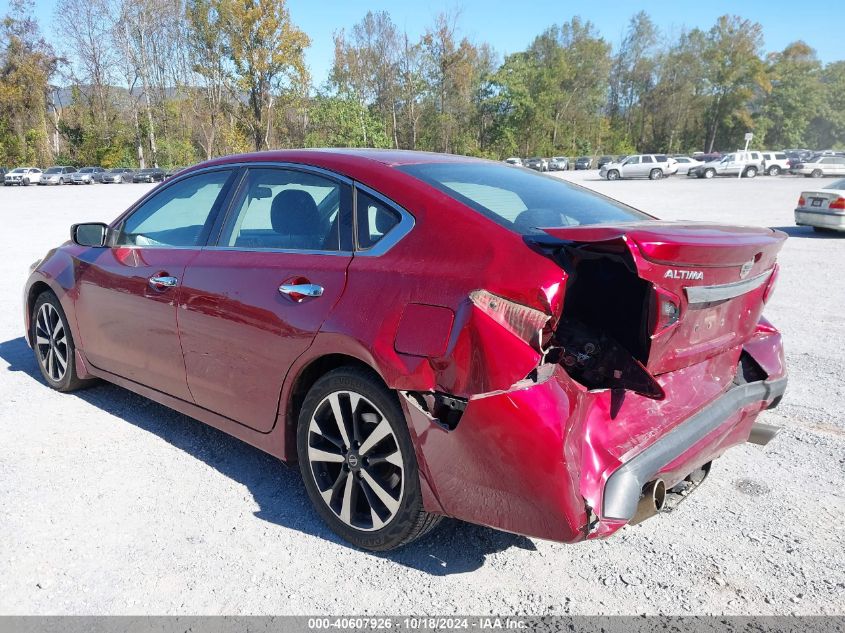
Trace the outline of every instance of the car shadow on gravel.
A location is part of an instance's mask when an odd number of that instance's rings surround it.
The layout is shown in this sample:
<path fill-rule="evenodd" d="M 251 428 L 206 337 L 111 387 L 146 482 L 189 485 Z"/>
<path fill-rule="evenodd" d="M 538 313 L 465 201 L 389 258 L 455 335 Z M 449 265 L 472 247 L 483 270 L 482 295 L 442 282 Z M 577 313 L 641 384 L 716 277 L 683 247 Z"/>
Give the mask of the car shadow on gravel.
<path fill-rule="evenodd" d="M 815 231 L 813 227 L 805 226 L 782 226 L 768 227 L 785 233 L 791 238 L 831 239 L 839 239 L 845 237 L 845 232 L 831 231 Z"/>
<path fill-rule="evenodd" d="M 122 388 L 104 382 L 62 397 L 77 397 L 106 412 L 157 436 L 247 488 L 260 508 L 255 514 L 257 518 L 352 548 L 327 528 L 312 508 L 303 488 L 298 468 L 286 466 L 275 458 L 218 430 Z M 471 572 L 483 566 L 487 557 L 514 547 L 527 550 L 536 550 L 531 539 L 445 518 L 440 526 L 422 539 L 393 552 L 370 555 L 437 576 Z M 9 364 L 8 371 L 23 372 L 46 387 L 31 351 L 23 337 L 0 342 L 0 357 Z"/>

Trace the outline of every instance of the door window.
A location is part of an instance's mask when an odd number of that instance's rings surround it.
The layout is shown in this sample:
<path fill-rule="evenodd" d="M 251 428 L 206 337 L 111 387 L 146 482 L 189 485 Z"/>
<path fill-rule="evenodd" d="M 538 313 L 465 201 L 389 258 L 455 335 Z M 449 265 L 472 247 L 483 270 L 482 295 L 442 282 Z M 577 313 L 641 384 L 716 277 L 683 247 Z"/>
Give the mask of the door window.
<path fill-rule="evenodd" d="M 308 172 L 289 169 L 256 168 L 249 170 L 243 192 L 235 206 L 236 212 L 227 220 L 220 242 L 220 246 L 233 248 L 287 250 L 340 251 L 339 225 L 342 190 L 340 183 L 325 177 Z"/>
<path fill-rule="evenodd" d="M 643 156 L 642 158 L 642 162 L 645 163 L 652 163 L 654 162 L 652 156 Z"/>
<path fill-rule="evenodd" d="M 625 160 L 626 161 L 622 164 L 625 165 L 634 165 L 639 164 L 640 160 L 640 156 L 632 156 Z"/>
<path fill-rule="evenodd" d="M 232 174 L 232 170 L 218 170 L 195 175 L 178 181 L 155 194 L 140 205 L 124 222 L 115 245 L 120 246 L 130 245 L 137 246 L 194 247 L 204 243 L 216 210 L 221 200 L 225 184 Z"/>

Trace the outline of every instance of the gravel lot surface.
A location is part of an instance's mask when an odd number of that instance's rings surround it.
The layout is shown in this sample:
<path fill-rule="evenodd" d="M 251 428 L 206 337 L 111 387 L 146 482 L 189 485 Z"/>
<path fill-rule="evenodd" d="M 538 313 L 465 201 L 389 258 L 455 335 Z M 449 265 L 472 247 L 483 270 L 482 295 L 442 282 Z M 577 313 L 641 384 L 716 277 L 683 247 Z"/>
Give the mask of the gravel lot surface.
<path fill-rule="evenodd" d="M 830 182 L 791 177 L 780 178 L 603 182 L 594 171 L 561 174 L 666 219 L 712 220 L 777 227 L 791 235 L 780 258 L 782 275 L 766 314 L 784 333 L 792 380 L 781 407 L 764 415 L 764 421 L 787 427 L 768 447 L 738 446 L 717 462 L 707 483 L 675 511 L 622 531 L 609 540 L 568 547 L 450 521 L 418 543 L 385 556 L 350 549 L 323 526 L 309 505 L 297 471 L 219 432 L 119 388 L 107 384 L 73 395 L 61 395 L 45 387 L 22 336 L 21 291 L 28 265 L 65 239 L 71 222 L 112 219 L 149 187 L 142 185 L 0 189 L 0 251 L 3 263 L 0 293 L 0 614 L 380 614 L 512 613 L 531 614 L 845 614 L 845 303 L 845 237 L 823 235 L 792 225 L 792 210 L 801 190 Z"/>

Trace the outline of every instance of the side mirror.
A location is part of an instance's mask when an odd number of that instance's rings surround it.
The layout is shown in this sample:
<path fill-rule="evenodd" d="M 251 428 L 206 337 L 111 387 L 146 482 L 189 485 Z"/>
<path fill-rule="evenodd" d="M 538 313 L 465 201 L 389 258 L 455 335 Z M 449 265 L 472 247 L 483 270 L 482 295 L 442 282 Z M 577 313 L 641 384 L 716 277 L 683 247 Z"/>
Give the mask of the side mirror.
<path fill-rule="evenodd" d="M 75 244 L 86 247 L 101 247 L 105 245 L 108 227 L 103 223 L 81 223 L 72 225 L 71 230 L 71 239 Z"/>

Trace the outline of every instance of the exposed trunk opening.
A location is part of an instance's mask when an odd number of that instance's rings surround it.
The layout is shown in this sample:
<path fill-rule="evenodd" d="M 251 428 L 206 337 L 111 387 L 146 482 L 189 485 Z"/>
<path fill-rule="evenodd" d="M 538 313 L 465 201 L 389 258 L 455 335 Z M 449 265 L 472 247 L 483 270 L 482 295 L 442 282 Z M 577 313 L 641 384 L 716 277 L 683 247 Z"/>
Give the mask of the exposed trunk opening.
<path fill-rule="evenodd" d="M 638 276 L 635 265 L 624 243 L 619 241 L 596 245 L 563 245 L 555 255 L 569 274 L 561 318 L 549 343 L 548 361 L 560 363 L 573 378 L 589 389 L 629 390 L 660 400 L 665 393 L 644 366 L 648 362 L 650 311 L 653 295 L 652 285 Z"/>

